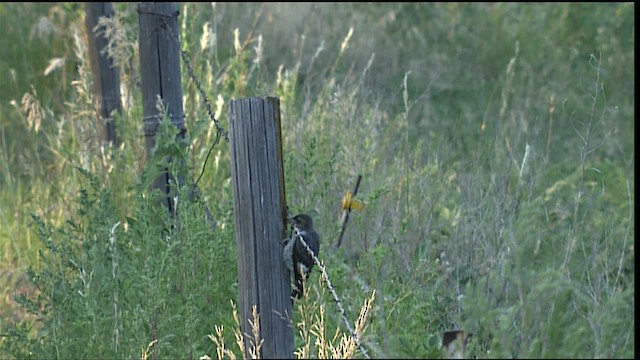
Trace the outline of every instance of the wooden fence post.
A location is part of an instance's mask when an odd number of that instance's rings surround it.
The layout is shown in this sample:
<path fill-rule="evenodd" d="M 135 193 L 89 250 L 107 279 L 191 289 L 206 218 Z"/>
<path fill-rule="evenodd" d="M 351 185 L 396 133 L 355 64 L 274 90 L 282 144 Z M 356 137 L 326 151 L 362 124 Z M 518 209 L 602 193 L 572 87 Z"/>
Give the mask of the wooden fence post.
<path fill-rule="evenodd" d="M 120 143 L 112 116 L 113 111 L 121 112 L 122 108 L 120 90 L 119 69 L 114 65 L 113 61 L 107 54 L 102 52 L 108 42 L 104 34 L 99 34 L 94 31 L 100 17 L 112 17 L 114 13 L 111 3 L 107 2 L 87 2 L 85 5 L 85 21 L 88 39 L 88 49 L 90 57 L 90 65 L 93 73 L 94 89 L 94 93 L 100 118 L 104 123 L 105 141 L 112 144 L 113 146 L 118 147 Z"/>
<path fill-rule="evenodd" d="M 284 218 L 285 212 L 285 198 L 279 102 L 275 97 L 231 100 L 229 107 L 232 181 L 234 185 L 234 200 L 235 224 L 238 260 L 238 270 L 240 301 L 241 331 L 246 334 L 252 334 L 251 327 L 248 321 L 252 319 L 252 306 L 256 304 L 260 319 L 260 333 L 263 341 L 260 358 L 293 358 L 293 336 L 291 292 L 288 271 L 283 263 L 282 254 L 283 247 L 282 240 L 285 236 Z M 245 340 L 245 346 L 249 346 L 249 342 Z M 245 355 L 249 353 L 245 348 Z"/>
<path fill-rule="evenodd" d="M 147 159 L 150 159 L 155 145 L 155 138 L 163 114 L 159 113 L 157 106 L 158 95 L 161 98 L 171 121 L 179 130 L 179 138 L 184 139 L 186 131 L 184 120 L 180 66 L 180 55 L 177 18 L 178 12 L 176 3 L 138 3 L 140 65 L 144 122 L 144 130 L 146 141 Z M 163 193 L 169 195 L 169 174 L 157 178 L 152 185 L 152 189 L 159 189 Z M 170 212 L 173 213 L 172 197 L 167 195 L 166 204 Z M 178 178 L 180 185 L 184 184 L 184 178 Z"/>

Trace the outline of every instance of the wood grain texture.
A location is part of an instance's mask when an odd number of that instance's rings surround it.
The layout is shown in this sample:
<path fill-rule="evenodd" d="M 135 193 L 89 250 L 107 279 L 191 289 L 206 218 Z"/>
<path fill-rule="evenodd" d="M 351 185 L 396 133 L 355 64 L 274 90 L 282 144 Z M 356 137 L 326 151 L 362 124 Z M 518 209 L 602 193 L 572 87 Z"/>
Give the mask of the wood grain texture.
<path fill-rule="evenodd" d="M 180 66 L 180 49 L 177 37 L 179 33 L 177 20 L 178 14 L 176 3 L 138 3 L 140 69 L 141 77 L 145 140 L 147 159 L 151 158 L 155 143 L 155 139 L 162 116 L 157 107 L 158 97 L 162 100 L 171 121 L 178 129 L 180 138 L 184 138 L 186 131 L 183 108 Z M 152 185 L 152 189 L 158 189 L 163 193 L 168 194 L 165 202 L 170 212 L 173 213 L 173 208 L 169 186 L 170 177 L 167 173 L 156 179 Z M 179 177 L 178 182 L 184 185 L 184 177 Z"/>
<path fill-rule="evenodd" d="M 112 116 L 113 111 L 121 112 L 122 108 L 121 101 L 120 88 L 119 69 L 114 65 L 113 61 L 103 49 L 107 46 L 108 41 L 103 33 L 98 33 L 94 30 L 98 24 L 100 17 L 111 17 L 115 14 L 111 3 L 107 2 L 87 2 L 85 5 L 85 23 L 88 36 L 88 49 L 90 60 L 90 64 L 93 75 L 94 83 L 94 96 L 100 119 L 104 124 L 104 138 L 106 142 L 118 147 L 120 142 Z"/>
<path fill-rule="evenodd" d="M 242 318 L 242 332 L 251 333 L 248 321 L 251 317 L 251 307 L 256 304 L 260 313 L 261 335 L 264 341 L 261 356 L 265 358 L 291 358 L 293 354 L 293 330 L 290 318 L 292 311 L 290 292 L 289 274 L 282 260 L 283 239 L 285 235 L 283 216 L 284 210 L 284 180 L 280 125 L 279 99 L 270 97 L 233 100 L 229 104 L 232 178 L 234 186 L 234 202 L 240 295 L 240 314 Z"/>

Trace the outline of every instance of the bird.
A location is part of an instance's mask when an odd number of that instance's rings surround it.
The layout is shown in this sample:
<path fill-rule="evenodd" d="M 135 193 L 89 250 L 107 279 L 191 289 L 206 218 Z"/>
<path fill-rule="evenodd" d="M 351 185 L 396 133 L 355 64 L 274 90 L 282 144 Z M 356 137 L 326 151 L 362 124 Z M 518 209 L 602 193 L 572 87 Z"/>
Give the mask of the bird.
<path fill-rule="evenodd" d="M 465 332 L 461 330 L 455 330 L 451 331 L 447 331 L 443 332 L 441 354 L 443 359 L 464 359 L 464 352 L 467 345 L 468 339 L 474 334 L 465 334 Z"/>
<path fill-rule="evenodd" d="M 309 278 L 310 274 L 315 262 L 313 258 L 299 239 L 301 236 L 317 258 L 320 248 L 320 237 L 314 227 L 313 220 L 309 215 L 303 213 L 293 217 L 292 222 L 293 235 L 288 239 L 286 239 L 286 244 L 283 251 L 283 256 L 285 264 L 289 270 L 294 273 L 295 282 L 295 286 L 291 293 L 292 298 L 300 299 L 304 291 L 304 281 Z"/>

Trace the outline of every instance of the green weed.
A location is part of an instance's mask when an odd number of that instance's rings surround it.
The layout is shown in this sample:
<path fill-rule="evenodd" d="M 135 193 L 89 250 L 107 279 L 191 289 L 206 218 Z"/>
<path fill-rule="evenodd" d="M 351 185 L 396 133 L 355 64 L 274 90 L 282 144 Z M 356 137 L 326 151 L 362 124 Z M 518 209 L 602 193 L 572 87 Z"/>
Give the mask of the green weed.
<path fill-rule="evenodd" d="M 467 357 L 634 357 L 634 159 L 633 4 L 318 4 L 181 4 L 179 23 L 182 43 L 223 127 L 229 129 L 225 104 L 234 97 L 279 96 L 281 106 L 286 192 L 290 212 L 311 212 L 323 240 L 321 257 L 353 323 L 364 303 L 369 316 L 362 342 L 372 357 L 439 357 L 441 332 L 458 328 L 473 334 L 465 351 Z M 156 205 L 160 195 L 146 190 L 160 170 L 197 179 L 217 133 L 198 92 L 182 65 L 187 143 L 176 143 L 174 130 L 165 122 L 155 157 L 145 157 L 140 100 L 135 4 L 117 4 L 118 19 L 102 29 L 113 36 L 113 53 L 121 70 L 124 110 L 116 116 L 122 147 L 103 146 L 93 106 L 92 78 L 85 56 L 82 8 L 75 5 L 0 4 L 0 279 L 1 355 L 22 358 L 247 356 L 240 351 L 237 327 L 229 301 L 237 298 L 229 149 L 224 141 L 213 148 L 199 184 L 203 197 L 191 202 L 188 187 L 174 189 L 178 221 Z M 297 356 L 363 356 L 345 345 L 340 317 L 318 274 L 313 272 L 309 294 L 295 310 Z M 340 249 L 333 248 L 340 230 L 340 201 L 360 173 L 364 177 L 357 197 L 367 202 L 363 213 L 353 213 Z M 204 213 L 207 205 L 217 225 L 213 231 Z"/>

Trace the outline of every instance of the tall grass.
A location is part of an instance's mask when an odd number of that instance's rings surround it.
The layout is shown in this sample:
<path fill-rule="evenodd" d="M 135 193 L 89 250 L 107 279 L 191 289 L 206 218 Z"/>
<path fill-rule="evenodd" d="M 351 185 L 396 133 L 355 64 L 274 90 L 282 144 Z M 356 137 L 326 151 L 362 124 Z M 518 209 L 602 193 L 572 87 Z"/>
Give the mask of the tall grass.
<path fill-rule="evenodd" d="M 363 344 L 373 357 L 438 357 L 442 331 L 460 328 L 472 334 L 466 354 L 472 357 L 634 357 L 634 193 L 633 4 L 180 4 L 181 41 L 210 99 L 217 99 L 216 117 L 228 128 L 225 102 L 236 97 L 276 95 L 281 99 L 286 187 L 290 211 L 312 213 L 322 237 L 324 263 L 353 323 L 375 289 Z M 242 356 L 236 335 L 217 326 L 236 329 L 229 300 L 237 299 L 229 150 L 225 142 L 215 146 L 199 185 L 218 225 L 214 232 L 208 227 L 201 202 L 179 200 L 180 224 L 155 207 L 154 196 L 143 189 L 159 159 L 146 164 L 142 135 L 135 5 L 117 4 L 118 18 L 110 27 L 122 76 L 125 110 L 116 120 L 124 142 L 120 149 L 104 147 L 94 112 L 81 7 L 75 5 L 1 4 L 0 15 L 0 105 L 2 152 L 0 156 L 0 244 L 2 263 L 1 348 L 8 357 L 158 357 Z M 341 354 L 341 318 L 318 275 L 313 274 L 309 294 L 296 309 L 296 355 L 321 357 Z M 216 132 L 183 65 L 184 101 L 190 146 L 181 155 L 194 177 L 199 175 Z M 340 250 L 332 247 L 339 232 L 340 200 L 359 173 L 364 175 L 359 195 L 367 204 L 363 213 L 354 213 Z M 167 125 L 162 143 L 170 150 L 173 132 Z"/>

